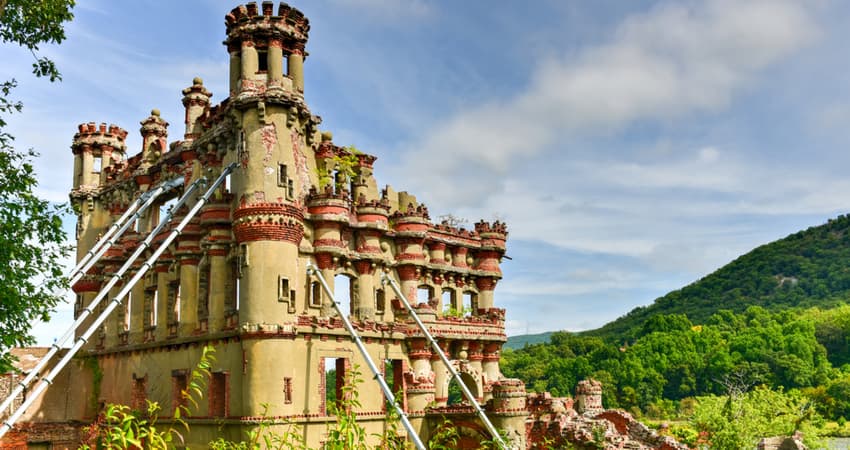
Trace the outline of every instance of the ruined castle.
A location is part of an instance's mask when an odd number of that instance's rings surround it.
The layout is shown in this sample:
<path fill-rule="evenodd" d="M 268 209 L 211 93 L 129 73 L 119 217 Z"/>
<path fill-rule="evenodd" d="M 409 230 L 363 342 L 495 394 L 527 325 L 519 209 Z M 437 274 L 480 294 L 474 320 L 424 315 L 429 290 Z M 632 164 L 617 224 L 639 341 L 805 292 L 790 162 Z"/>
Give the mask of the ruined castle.
<path fill-rule="evenodd" d="M 347 373 L 357 367 L 360 372 L 358 421 L 371 439 L 387 431 L 387 404 L 337 311 L 347 315 L 423 442 L 447 419 L 460 430 L 459 448 L 477 448 L 478 443 L 492 438 L 467 401 L 449 401 L 450 373 L 382 276 L 393 278 L 496 428 L 503 431 L 512 448 L 529 448 L 547 432 L 563 437 L 567 423 L 582 415 L 602 413 L 600 385 L 584 386 L 579 399 L 581 412 L 547 395 L 527 396 L 522 381 L 504 378 L 499 369 L 500 350 L 505 341 L 505 311 L 493 304 L 507 233 L 504 223 L 477 222 L 471 231 L 431 221 L 426 207 L 410 194 L 379 186 L 373 175 L 374 156 L 335 143 L 305 102 L 304 70 L 309 23 L 301 12 L 281 2 L 241 5 L 226 15 L 226 47 L 230 62 L 228 97 L 216 105 L 199 77 L 182 91 L 185 129 L 181 139 L 168 142 L 169 123 L 155 110 L 141 122 L 142 149 L 131 153 L 124 144 L 128 132 L 115 125 L 82 123 L 70 146 L 74 157 L 72 200 L 77 215 L 78 255 L 81 259 L 132 202 L 151 189 L 176 178 L 183 182 L 160 196 L 73 287 L 78 317 L 125 262 L 171 212 L 174 218 L 152 236 L 150 253 L 189 212 L 189 204 L 177 208 L 174 203 L 196 179 L 215 179 L 229 167 L 236 167 L 153 263 L 135 262 L 130 272 L 147 271 L 137 283 L 127 287 L 127 275 L 110 290 L 110 297 L 127 288 L 129 294 L 86 341 L 82 351 L 0 444 L 4 448 L 26 445 L 72 446 L 81 439 L 81 426 L 94 420 L 104 403 L 122 403 L 143 411 L 148 400 L 163 406 L 162 421 L 179 404 L 204 347 L 213 346 L 215 355 L 203 400 L 186 420 L 191 426 L 186 445 L 201 448 L 219 436 L 238 441 L 262 419 L 271 419 L 273 429 L 295 423 L 310 447 L 319 447 L 327 438 L 330 401 L 340 392 Z M 318 277 L 329 284 L 341 308 L 334 308 Z M 103 302 L 92 309 L 92 318 L 105 308 Z M 308 265 L 316 265 L 318 274 L 308 273 Z"/>

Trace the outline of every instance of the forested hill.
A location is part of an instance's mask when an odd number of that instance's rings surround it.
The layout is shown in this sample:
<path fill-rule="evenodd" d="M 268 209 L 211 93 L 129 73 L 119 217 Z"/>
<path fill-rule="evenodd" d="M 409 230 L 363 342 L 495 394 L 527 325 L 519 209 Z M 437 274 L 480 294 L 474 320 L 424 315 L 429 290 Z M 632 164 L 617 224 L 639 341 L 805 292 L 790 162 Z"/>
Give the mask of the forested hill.
<path fill-rule="evenodd" d="M 651 305 L 634 309 L 626 315 L 597 329 L 582 334 L 622 340 L 634 335 L 650 317 L 660 314 L 686 314 L 693 324 L 702 324 L 716 311 L 724 309 L 739 313 L 754 305 L 774 310 L 790 307 L 833 306 L 839 302 L 850 300 L 850 216 L 844 215 L 831 220 L 825 224 L 795 233 L 777 241 L 761 246 L 740 257 L 713 273 L 679 290 L 673 291 L 658 299 Z"/>

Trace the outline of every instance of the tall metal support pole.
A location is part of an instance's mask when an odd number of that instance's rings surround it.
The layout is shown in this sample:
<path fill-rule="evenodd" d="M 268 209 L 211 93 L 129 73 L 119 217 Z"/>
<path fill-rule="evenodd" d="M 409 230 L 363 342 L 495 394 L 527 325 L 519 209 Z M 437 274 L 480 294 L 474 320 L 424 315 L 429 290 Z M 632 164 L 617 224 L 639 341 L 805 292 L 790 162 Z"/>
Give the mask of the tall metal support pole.
<path fill-rule="evenodd" d="M 325 292 L 332 300 L 333 305 L 343 322 L 346 329 L 353 339 L 356 345 L 366 362 L 375 379 L 379 384 L 385 397 L 392 405 L 398 414 L 404 427 L 413 441 L 416 448 L 420 450 L 427 450 L 419 436 L 410 423 L 406 414 L 403 410 L 397 403 L 393 394 L 380 372 L 374 363 L 358 334 L 354 329 L 347 316 L 343 313 L 330 288 L 321 273 L 315 265 L 308 263 L 307 268 L 307 273 L 316 277 Z"/>
<path fill-rule="evenodd" d="M 100 239 L 81 259 L 68 276 L 70 286 L 72 286 L 83 277 L 86 273 L 123 234 L 155 201 L 162 194 L 185 183 L 182 177 L 173 179 L 142 195 L 132 203 L 121 217 L 111 225 L 109 229 Z"/>
<path fill-rule="evenodd" d="M 464 395 L 476 411 L 479 417 L 485 425 L 495 440 L 502 449 L 507 449 L 506 444 L 497 430 L 486 415 L 471 392 L 452 365 L 443 351 L 414 310 L 396 282 L 385 273 L 382 272 L 382 283 L 390 285 L 396 295 L 405 307 L 442 361 L 445 366 L 461 389 Z"/>
<path fill-rule="evenodd" d="M 221 174 L 191 209 L 181 222 L 166 238 L 154 252 L 142 265 L 137 272 L 125 286 L 110 302 L 104 310 L 75 342 L 65 355 L 38 384 L 24 401 L 0 426 L 0 438 L 6 434 L 25 411 L 47 388 L 58 374 L 76 354 L 130 291 L 137 282 L 142 278 L 171 243 L 179 235 L 189 222 L 207 202 L 215 190 L 232 171 L 236 167 L 236 163 L 232 163 L 223 169 Z M 187 191 L 175 207 L 174 211 L 187 200 L 194 189 Z M 150 233 L 144 244 L 145 249 L 161 227 L 159 226 Z M 122 269 L 126 270 L 132 264 L 128 262 Z M 108 293 L 108 289 L 104 289 L 101 294 Z M 172 215 L 168 215 L 169 222 Z M 140 250 L 144 250 L 140 244 Z M 75 327 L 80 325 L 75 323 Z M 31 373 L 35 373 L 34 369 Z"/>
<path fill-rule="evenodd" d="M 115 273 L 107 284 L 103 287 L 95 298 L 84 308 L 80 311 L 80 315 L 61 337 L 52 344 L 47 354 L 41 358 L 34 368 L 22 379 L 18 382 L 15 388 L 0 405 L 1 412 L 10 406 L 16 397 L 22 393 L 33 380 L 48 364 L 65 343 L 69 341 L 78 327 L 91 315 L 93 311 L 108 294 L 109 290 L 122 278 L 124 274 L 148 247 L 154 238 L 171 220 L 175 211 L 183 205 L 190 197 L 193 192 L 206 182 L 206 178 L 200 178 L 190 185 L 174 207 L 148 235 L 120 269 Z M 152 202 L 155 196 L 147 200 Z M 129 226 L 133 221 L 129 221 L 126 225 Z M 180 178 L 181 184 L 184 179 Z M 140 208 L 138 213 L 143 212 Z"/>

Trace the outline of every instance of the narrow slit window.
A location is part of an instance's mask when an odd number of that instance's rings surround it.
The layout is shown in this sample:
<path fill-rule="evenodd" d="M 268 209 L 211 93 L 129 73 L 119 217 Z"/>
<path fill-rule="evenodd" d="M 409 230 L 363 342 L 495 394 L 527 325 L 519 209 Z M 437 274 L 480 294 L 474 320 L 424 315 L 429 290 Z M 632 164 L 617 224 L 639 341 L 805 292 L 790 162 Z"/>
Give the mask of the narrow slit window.
<path fill-rule="evenodd" d="M 377 314 L 384 314 L 386 307 L 386 295 L 384 289 L 377 289 L 375 293 L 376 306 L 376 310 Z"/>
<path fill-rule="evenodd" d="M 292 404 L 293 385 L 291 377 L 284 377 L 284 387 L 283 391 L 284 395 L 284 404 Z"/>
<path fill-rule="evenodd" d="M 268 52 L 265 50 L 257 50 L 258 62 L 258 73 L 266 73 L 268 70 Z"/>
<path fill-rule="evenodd" d="M 279 276 L 278 291 L 278 301 L 284 303 L 290 303 L 290 297 L 291 293 L 289 281 L 286 277 Z"/>
<path fill-rule="evenodd" d="M 310 298 L 309 305 L 312 307 L 322 307 L 322 292 L 320 284 L 317 280 L 310 283 Z"/>

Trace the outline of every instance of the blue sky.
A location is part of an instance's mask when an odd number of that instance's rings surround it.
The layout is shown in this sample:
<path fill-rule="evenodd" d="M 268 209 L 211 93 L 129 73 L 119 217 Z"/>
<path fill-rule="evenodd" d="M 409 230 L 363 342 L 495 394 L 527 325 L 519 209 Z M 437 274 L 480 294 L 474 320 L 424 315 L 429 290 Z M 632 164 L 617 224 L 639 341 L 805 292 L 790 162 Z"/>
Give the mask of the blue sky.
<path fill-rule="evenodd" d="M 447 212 L 474 222 L 481 218 L 506 220 L 511 234 L 503 279 L 496 291 L 496 304 L 508 309 L 508 334 L 594 328 L 701 277 L 755 247 L 847 212 L 850 201 L 848 126 L 850 119 L 850 62 L 846 50 L 850 4 L 836 0 L 790 1 L 536 1 L 313 0 L 292 3 L 312 20 L 305 71 L 306 101 L 341 145 L 351 144 L 378 157 L 377 181 L 415 194 L 430 207 L 433 219 Z M 141 149 L 137 123 L 157 107 L 171 124 L 172 141 L 183 133 L 180 91 L 199 75 L 220 103 L 226 90 L 227 64 L 223 17 L 236 3 L 217 1 L 79 1 L 62 45 L 43 49 L 60 66 L 65 81 L 53 85 L 28 75 L 32 57 L 19 49 L 0 48 L 0 79 L 17 78 L 21 85 L 13 94 L 25 103 L 24 113 L 10 118 L 9 129 L 21 147 L 34 147 L 44 155 L 38 162 L 41 195 L 64 202 L 71 183 L 72 157 L 69 146 L 78 122 L 113 122 L 131 131 L 128 144 L 133 154 Z M 42 344 L 58 333 L 55 325 L 36 328 Z M 56 319 L 68 321 L 70 305 L 64 305 Z"/>

